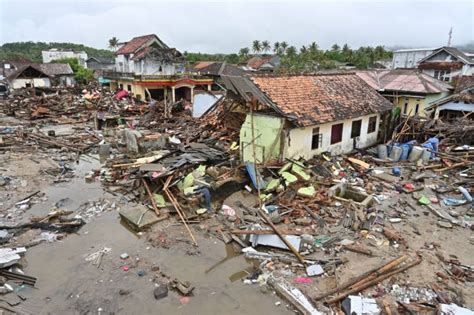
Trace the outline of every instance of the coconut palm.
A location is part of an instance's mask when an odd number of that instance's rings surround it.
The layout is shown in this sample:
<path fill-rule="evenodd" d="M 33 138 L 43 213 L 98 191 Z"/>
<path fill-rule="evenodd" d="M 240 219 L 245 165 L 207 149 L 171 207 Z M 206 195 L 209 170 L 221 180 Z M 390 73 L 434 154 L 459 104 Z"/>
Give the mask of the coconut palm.
<path fill-rule="evenodd" d="M 265 54 L 269 52 L 271 48 L 270 42 L 266 40 L 263 40 L 261 44 L 261 48 L 262 50 Z"/>
<path fill-rule="evenodd" d="M 262 47 L 260 41 L 258 40 L 254 40 L 252 44 L 252 49 L 255 54 L 257 54 L 261 52 L 262 51 Z"/>
<path fill-rule="evenodd" d="M 285 53 L 287 48 L 288 48 L 288 43 L 285 41 L 284 41 L 280 43 L 280 48 L 282 49 L 282 53 Z"/>
<path fill-rule="evenodd" d="M 280 50 L 281 50 L 280 44 L 279 42 L 275 42 L 273 46 L 273 52 L 276 54 L 280 54 Z"/>
<path fill-rule="evenodd" d="M 109 43 L 108 47 L 113 50 L 115 51 L 118 47 L 119 41 L 117 37 L 111 37 L 113 38 L 109 39 L 108 43 Z"/>

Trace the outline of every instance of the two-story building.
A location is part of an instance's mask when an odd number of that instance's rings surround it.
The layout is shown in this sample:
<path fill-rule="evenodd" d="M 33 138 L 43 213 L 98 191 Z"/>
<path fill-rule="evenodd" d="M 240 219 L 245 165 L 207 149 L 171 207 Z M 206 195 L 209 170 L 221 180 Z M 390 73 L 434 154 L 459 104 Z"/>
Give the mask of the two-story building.
<path fill-rule="evenodd" d="M 429 55 L 419 61 L 418 68 L 424 73 L 439 80 L 447 82 L 452 82 L 454 78 L 462 76 L 468 76 L 474 74 L 474 55 L 462 51 L 453 47 L 443 47 L 436 50 Z"/>
<path fill-rule="evenodd" d="M 194 94 L 194 89 L 211 89 L 213 82 L 212 78 L 189 74 L 185 72 L 185 58 L 177 49 L 169 47 L 155 35 L 152 34 L 136 37 L 125 43 L 121 43 L 118 50 L 115 53 L 115 71 L 104 71 L 104 78 L 110 80 L 112 89 L 123 89 L 133 93 L 135 97 L 148 100 L 150 99 L 173 102 L 185 99 L 192 102 Z"/>
<path fill-rule="evenodd" d="M 78 60 L 80 65 L 84 66 L 82 67 L 87 67 L 86 61 L 88 57 L 87 53 L 83 51 L 75 51 L 68 49 L 61 49 L 53 48 L 48 50 L 42 51 L 42 57 L 43 63 L 50 63 L 54 61 L 59 59 L 70 58 L 74 58 Z"/>

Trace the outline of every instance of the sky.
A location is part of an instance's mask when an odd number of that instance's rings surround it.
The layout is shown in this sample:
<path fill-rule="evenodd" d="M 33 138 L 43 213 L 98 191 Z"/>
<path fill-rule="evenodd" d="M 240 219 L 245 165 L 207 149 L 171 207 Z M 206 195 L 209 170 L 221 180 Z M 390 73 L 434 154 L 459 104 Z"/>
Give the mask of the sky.
<path fill-rule="evenodd" d="M 127 41 L 136 36 L 155 33 L 169 46 L 184 51 L 215 53 L 233 53 L 244 47 L 250 47 L 253 40 L 284 41 L 297 47 L 315 42 L 322 48 L 328 48 L 335 43 L 342 44 L 346 43 L 353 47 L 378 45 L 412 47 L 435 47 L 447 44 L 449 29 L 453 27 L 452 45 L 459 45 L 474 41 L 474 0 L 415 0 L 407 1 L 388 0 L 254 1 L 241 0 L 195 1 L 119 0 L 115 1 L 57 0 L 0 0 L 0 44 L 19 41 L 68 42 L 83 44 L 97 48 L 107 48 L 108 40 L 115 35 L 121 41 Z"/>

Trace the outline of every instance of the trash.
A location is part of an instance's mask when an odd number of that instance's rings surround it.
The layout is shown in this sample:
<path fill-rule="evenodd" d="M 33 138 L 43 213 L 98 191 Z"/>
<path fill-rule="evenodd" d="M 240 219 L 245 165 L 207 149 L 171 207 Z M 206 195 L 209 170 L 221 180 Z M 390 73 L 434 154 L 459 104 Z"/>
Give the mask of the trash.
<path fill-rule="evenodd" d="M 314 281 L 310 278 L 306 277 L 296 277 L 294 280 L 294 282 L 299 284 L 306 283 L 311 283 Z"/>
<path fill-rule="evenodd" d="M 309 265 L 306 269 L 306 274 L 311 277 L 316 276 L 323 274 L 324 274 L 324 270 L 321 265 L 317 264 L 318 265 Z"/>
<path fill-rule="evenodd" d="M 418 202 L 422 205 L 429 205 L 431 203 L 429 198 L 428 198 L 425 196 L 420 196 L 422 197 L 418 199 Z"/>
<path fill-rule="evenodd" d="M 129 256 L 127 253 L 122 253 L 120 256 L 121 259 L 124 260 L 130 257 Z"/>
<path fill-rule="evenodd" d="M 473 199 L 471 195 L 468 190 L 461 186 L 459 186 L 458 189 L 463 195 L 465 199 L 469 202 L 472 202 L 473 200 Z"/>
<path fill-rule="evenodd" d="M 440 304 L 439 306 L 439 310 L 440 314 L 451 315 L 474 315 L 474 311 L 459 306 L 453 303 L 449 304 Z"/>
<path fill-rule="evenodd" d="M 376 315 L 381 314 L 381 311 L 377 304 L 376 300 L 371 298 L 366 298 L 359 296 L 350 295 L 340 304 L 345 314 L 356 315 Z"/>
<path fill-rule="evenodd" d="M 159 283 L 155 284 L 156 286 L 153 292 L 155 299 L 158 300 L 162 299 L 168 296 L 168 287 L 166 283 L 162 282 L 157 282 Z"/>
<path fill-rule="evenodd" d="M 297 192 L 298 196 L 305 197 L 314 197 L 316 193 L 316 191 L 314 187 L 313 186 L 309 186 L 307 187 L 303 187 L 299 188 Z"/>
<path fill-rule="evenodd" d="M 21 259 L 21 258 L 20 254 L 24 254 L 26 252 L 26 248 L 24 247 L 21 247 L 17 248 L 0 248 L 0 268 L 4 268 L 13 265 Z"/>
<path fill-rule="evenodd" d="M 401 168 L 397 167 L 394 167 L 392 170 L 392 174 L 395 176 L 401 176 Z"/>

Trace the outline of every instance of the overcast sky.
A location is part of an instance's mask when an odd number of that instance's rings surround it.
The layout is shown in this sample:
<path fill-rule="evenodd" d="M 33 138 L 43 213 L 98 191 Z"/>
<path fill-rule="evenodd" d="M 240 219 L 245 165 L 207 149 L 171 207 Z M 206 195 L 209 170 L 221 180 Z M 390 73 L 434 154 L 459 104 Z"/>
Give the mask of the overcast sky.
<path fill-rule="evenodd" d="M 0 0 L 0 44 L 18 41 L 72 42 L 84 44 L 98 48 L 106 48 L 108 40 L 114 36 L 125 42 L 135 36 L 155 33 L 170 46 L 185 51 L 217 53 L 229 53 L 251 44 L 252 40 L 286 41 L 292 45 L 299 46 L 315 41 L 323 48 L 328 48 L 334 43 L 347 43 L 352 47 L 381 44 L 386 46 L 431 47 L 447 44 L 449 28 L 453 26 L 453 44 L 464 44 L 474 40 L 474 0 L 452 1 L 427 1 L 423 0 L 401 1 L 392 0 L 322 1 L 270 1 L 252 2 L 243 0 L 227 1 L 175 1 L 171 2 L 134 0 L 124 1 L 82 1 L 56 0 L 52 1 L 34 0 Z"/>

